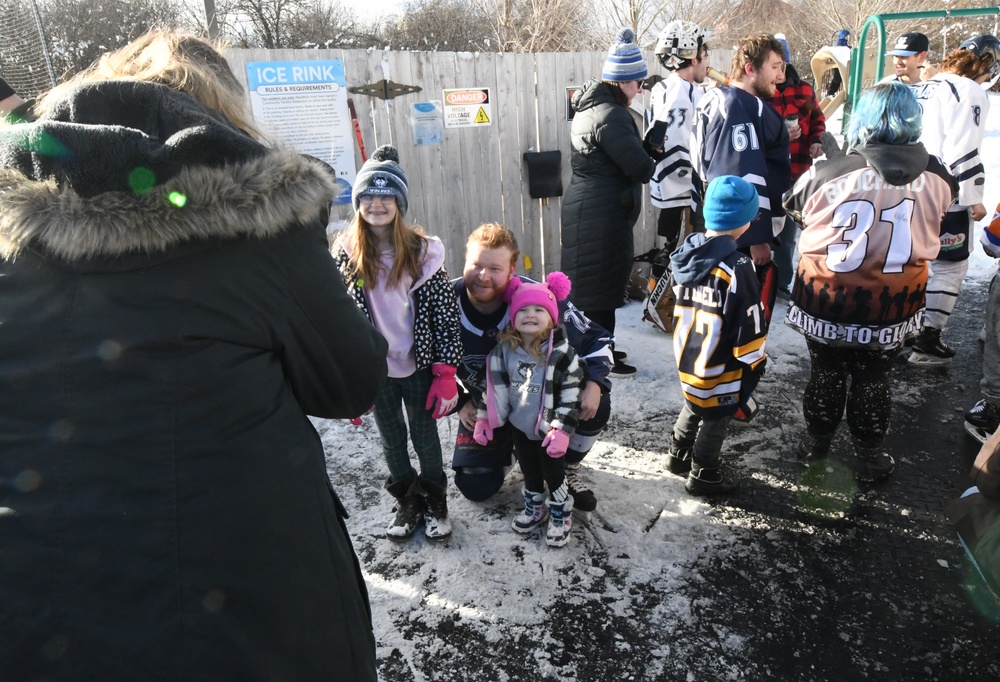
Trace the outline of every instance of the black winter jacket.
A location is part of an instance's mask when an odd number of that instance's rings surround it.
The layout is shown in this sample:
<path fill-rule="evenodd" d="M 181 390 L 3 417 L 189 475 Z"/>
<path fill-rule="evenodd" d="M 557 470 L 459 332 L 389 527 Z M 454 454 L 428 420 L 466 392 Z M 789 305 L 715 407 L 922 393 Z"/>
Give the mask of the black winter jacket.
<path fill-rule="evenodd" d="M 353 303 L 327 250 L 325 223 L 334 184 L 321 164 L 290 152 L 270 151 L 189 97 L 157 84 L 112 81 L 78 87 L 41 120 L 0 130 L 0 680 L 375 680 L 374 641 L 363 579 L 326 472 L 323 446 L 307 415 L 346 419 L 367 409 L 384 379 L 386 345 Z"/>
<path fill-rule="evenodd" d="M 572 146 L 571 163 L 573 173 L 568 190 L 562 200 L 561 227 L 562 240 L 561 269 L 573 282 L 571 301 L 583 311 L 616 309 L 625 303 L 625 288 L 632 269 L 633 247 L 633 228 L 641 209 L 641 185 L 649 181 L 656 165 L 644 149 L 638 129 L 627 107 L 615 103 L 610 85 L 592 79 L 574 95 L 572 103 L 576 113 L 571 126 Z"/>

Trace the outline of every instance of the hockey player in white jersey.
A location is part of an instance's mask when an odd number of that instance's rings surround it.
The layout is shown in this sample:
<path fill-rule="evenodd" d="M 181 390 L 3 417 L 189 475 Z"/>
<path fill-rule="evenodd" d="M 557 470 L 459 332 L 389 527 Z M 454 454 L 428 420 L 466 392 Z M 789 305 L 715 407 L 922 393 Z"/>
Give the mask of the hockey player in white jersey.
<path fill-rule="evenodd" d="M 654 86 L 650 96 L 651 119 L 645 138 L 648 149 L 657 161 L 653 177 L 649 183 L 651 204 L 659 209 L 657 234 L 667 240 L 663 248 L 670 253 L 675 249 L 689 211 L 692 185 L 692 171 L 690 149 L 695 109 L 703 93 L 699 85 L 704 82 L 709 68 L 707 30 L 691 22 L 678 20 L 669 23 L 659 35 L 655 49 L 656 56 L 669 75 Z"/>
<path fill-rule="evenodd" d="M 920 140 L 930 153 L 939 157 L 959 182 L 959 197 L 942 221 L 940 254 L 931 264 L 929 280 L 926 291 L 926 311 L 921 332 L 913 342 L 909 362 L 919 365 L 939 365 L 948 363 L 956 353 L 939 338 L 955 305 L 960 288 L 968 269 L 968 260 L 973 246 L 972 225 L 987 215 L 983 200 L 985 178 L 984 167 L 979 155 L 989 107 L 986 91 L 1000 76 L 1000 42 L 990 34 L 967 40 L 945 58 L 936 76 L 912 87 L 923 111 L 923 130 Z"/>

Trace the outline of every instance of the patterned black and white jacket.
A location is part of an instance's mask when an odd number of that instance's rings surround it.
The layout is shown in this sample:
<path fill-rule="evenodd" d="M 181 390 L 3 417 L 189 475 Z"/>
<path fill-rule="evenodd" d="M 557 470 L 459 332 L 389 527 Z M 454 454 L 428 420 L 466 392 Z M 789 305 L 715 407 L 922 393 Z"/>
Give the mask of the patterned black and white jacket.
<path fill-rule="evenodd" d="M 552 429 L 559 429 L 572 436 L 577 427 L 581 388 L 584 375 L 582 365 L 576 352 L 568 342 L 562 325 L 553 329 L 547 343 L 543 347 L 544 356 L 536 363 L 545 367 L 542 399 L 537 417 L 534 421 L 534 433 L 526 433 L 529 437 L 536 438 Z M 478 410 L 477 419 L 487 419 L 491 427 L 495 429 L 507 422 L 513 405 L 525 403 L 517 396 L 511 396 L 512 384 L 509 374 L 507 354 L 512 350 L 510 344 L 501 342 L 490 353 L 487 360 L 487 388 L 483 403 Z M 520 385 L 527 390 L 528 383 Z"/>
<path fill-rule="evenodd" d="M 433 275 L 428 278 L 412 292 L 415 303 L 414 320 L 414 351 L 417 370 L 439 363 L 456 367 L 460 365 L 463 353 L 460 333 L 458 304 L 446 270 L 442 265 Z M 372 317 L 365 295 L 363 283 L 352 268 L 350 259 L 344 247 L 338 241 L 333 250 L 333 255 L 349 292 L 371 323 Z"/>

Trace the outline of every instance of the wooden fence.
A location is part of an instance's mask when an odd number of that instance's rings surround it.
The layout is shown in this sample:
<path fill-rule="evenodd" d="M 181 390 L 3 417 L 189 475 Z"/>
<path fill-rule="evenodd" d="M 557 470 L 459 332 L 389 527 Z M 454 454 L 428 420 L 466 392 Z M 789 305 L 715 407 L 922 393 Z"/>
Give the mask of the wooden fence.
<path fill-rule="evenodd" d="M 570 124 L 567 118 L 567 89 L 580 85 L 600 72 L 606 55 L 602 52 L 521 54 L 499 53 L 405 52 L 367 50 L 231 50 L 228 55 L 233 71 L 246 83 L 247 62 L 342 59 L 348 87 L 373 83 L 384 79 L 421 88 L 420 92 L 386 100 L 354 94 L 362 136 L 369 155 L 379 144 L 391 144 L 397 148 L 409 183 L 408 222 L 423 225 L 428 232 L 441 238 L 447 248 L 447 268 L 454 276 L 461 272 L 466 238 L 471 231 L 484 222 L 499 222 L 516 233 L 523 256 L 519 271 L 535 277 L 559 268 L 561 199 L 531 199 L 528 194 L 527 171 L 522 157 L 526 151 L 562 151 L 562 183 L 565 191 L 570 180 Z M 410 121 L 411 103 L 443 99 L 442 90 L 459 88 L 489 88 L 492 107 L 491 125 L 445 129 L 442 144 L 418 146 L 413 142 Z M 634 230 L 636 254 L 653 247 L 655 236 L 655 214 L 644 192 L 644 210 Z M 632 105 L 641 130 L 641 114 L 649 94 L 642 93 Z M 728 55 L 712 53 L 715 67 L 728 71 Z M 350 219 L 350 205 L 335 207 L 334 220 Z M 644 52 L 651 73 L 663 73 L 651 52 Z M 357 168 L 361 165 L 360 152 L 355 148 Z"/>

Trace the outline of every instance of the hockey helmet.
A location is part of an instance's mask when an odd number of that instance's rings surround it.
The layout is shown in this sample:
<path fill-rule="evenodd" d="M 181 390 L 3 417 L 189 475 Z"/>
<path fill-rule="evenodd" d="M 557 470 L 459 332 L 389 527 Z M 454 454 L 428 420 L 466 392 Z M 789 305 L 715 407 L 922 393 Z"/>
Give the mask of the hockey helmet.
<path fill-rule="evenodd" d="M 970 51 L 976 58 L 981 58 L 985 55 L 990 55 L 992 58 L 989 72 L 990 78 L 987 82 L 983 84 L 984 89 L 990 90 L 1000 79 L 1000 41 L 994 36 L 989 34 L 985 34 L 966 40 L 959 45 L 959 49 L 964 49 Z"/>
<path fill-rule="evenodd" d="M 690 21 L 676 20 L 666 25 L 659 35 L 654 51 L 662 65 L 666 68 L 674 70 L 686 66 L 685 62 L 696 59 L 708 36 L 708 31 Z"/>

